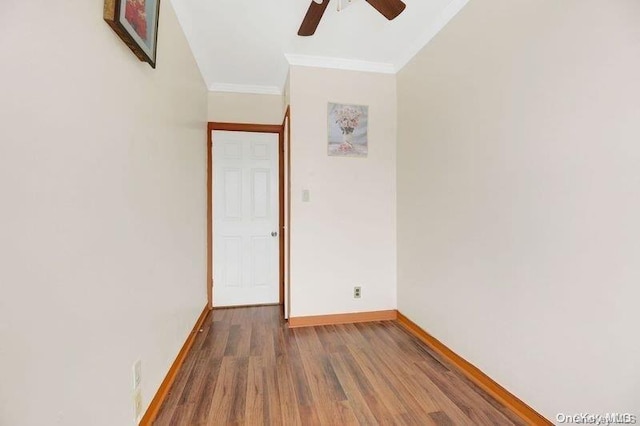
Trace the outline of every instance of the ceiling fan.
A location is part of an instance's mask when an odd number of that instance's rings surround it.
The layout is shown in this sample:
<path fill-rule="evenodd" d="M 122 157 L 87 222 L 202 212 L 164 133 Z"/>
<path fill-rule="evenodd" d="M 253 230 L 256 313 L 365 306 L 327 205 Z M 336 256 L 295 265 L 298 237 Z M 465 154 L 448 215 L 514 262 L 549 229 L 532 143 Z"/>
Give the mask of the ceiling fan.
<path fill-rule="evenodd" d="M 303 20 L 298 33 L 299 36 L 310 36 L 314 34 L 325 11 L 328 5 L 330 0 L 312 0 L 308 10 Z M 395 18 L 406 8 L 406 4 L 400 0 L 365 0 L 385 17 L 389 20 L 393 20 Z"/>

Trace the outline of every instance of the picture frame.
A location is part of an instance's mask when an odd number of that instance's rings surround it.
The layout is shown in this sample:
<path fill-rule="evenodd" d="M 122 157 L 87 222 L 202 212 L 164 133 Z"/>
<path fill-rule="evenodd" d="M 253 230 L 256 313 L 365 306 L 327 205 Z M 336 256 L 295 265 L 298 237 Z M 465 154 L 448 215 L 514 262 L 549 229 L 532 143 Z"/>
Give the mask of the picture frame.
<path fill-rule="evenodd" d="M 159 14 L 160 8 L 160 0 L 105 0 L 104 7 L 104 19 L 132 51 L 140 60 L 148 63 L 152 68 L 156 69 L 156 58 Z"/>
<path fill-rule="evenodd" d="M 345 104 L 329 102 L 327 112 L 328 140 L 327 151 L 329 156 L 345 157 L 366 158 L 368 155 L 368 131 L 369 109 L 366 105 Z"/>

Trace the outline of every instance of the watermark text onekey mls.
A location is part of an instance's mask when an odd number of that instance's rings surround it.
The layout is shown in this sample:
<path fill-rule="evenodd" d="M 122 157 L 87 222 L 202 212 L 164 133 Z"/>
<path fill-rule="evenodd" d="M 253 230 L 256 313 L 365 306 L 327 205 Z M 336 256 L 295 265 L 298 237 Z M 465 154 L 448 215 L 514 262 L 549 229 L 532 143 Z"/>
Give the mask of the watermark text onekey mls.
<path fill-rule="evenodd" d="M 567 414 L 565 413 L 558 413 L 555 420 L 560 424 L 586 424 L 603 425 L 626 424 L 637 424 L 637 416 L 629 413 L 606 413 L 602 414 L 582 413 Z"/>

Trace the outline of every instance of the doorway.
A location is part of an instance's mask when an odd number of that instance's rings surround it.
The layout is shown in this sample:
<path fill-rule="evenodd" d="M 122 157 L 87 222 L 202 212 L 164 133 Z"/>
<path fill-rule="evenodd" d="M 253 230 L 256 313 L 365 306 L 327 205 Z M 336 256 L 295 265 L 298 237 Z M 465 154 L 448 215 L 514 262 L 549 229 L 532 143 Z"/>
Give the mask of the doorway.
<path fill-rule="evenodd" d="M 284 135 L 284 126 L 220 123 L 209 123 L 208 182 L 209 199 L 208 214 L 208 277 L 211 284 L 208 288 L 209 308 L 218 307 L 283 304 L 284 300 Z"/>

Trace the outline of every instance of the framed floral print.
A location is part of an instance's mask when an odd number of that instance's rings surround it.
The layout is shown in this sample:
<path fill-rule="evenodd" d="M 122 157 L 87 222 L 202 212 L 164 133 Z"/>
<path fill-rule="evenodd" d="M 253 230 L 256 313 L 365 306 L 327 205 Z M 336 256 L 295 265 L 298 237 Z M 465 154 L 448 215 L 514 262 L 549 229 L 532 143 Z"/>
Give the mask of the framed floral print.
<path fill-rule="evenodd" d="M 360 157 L 363 158 L 368 156 L 368 106 L 332 103 L 328 103 L 328 156 Z"/>
<path fill-rule="evenodd" d="M 138 58 L 142 61 L 148 62 L 154 69 L 156 64 L 157 38 L 160 0 L 105 0 L 104 7 L 104 19 L 128 46 Z"/>

